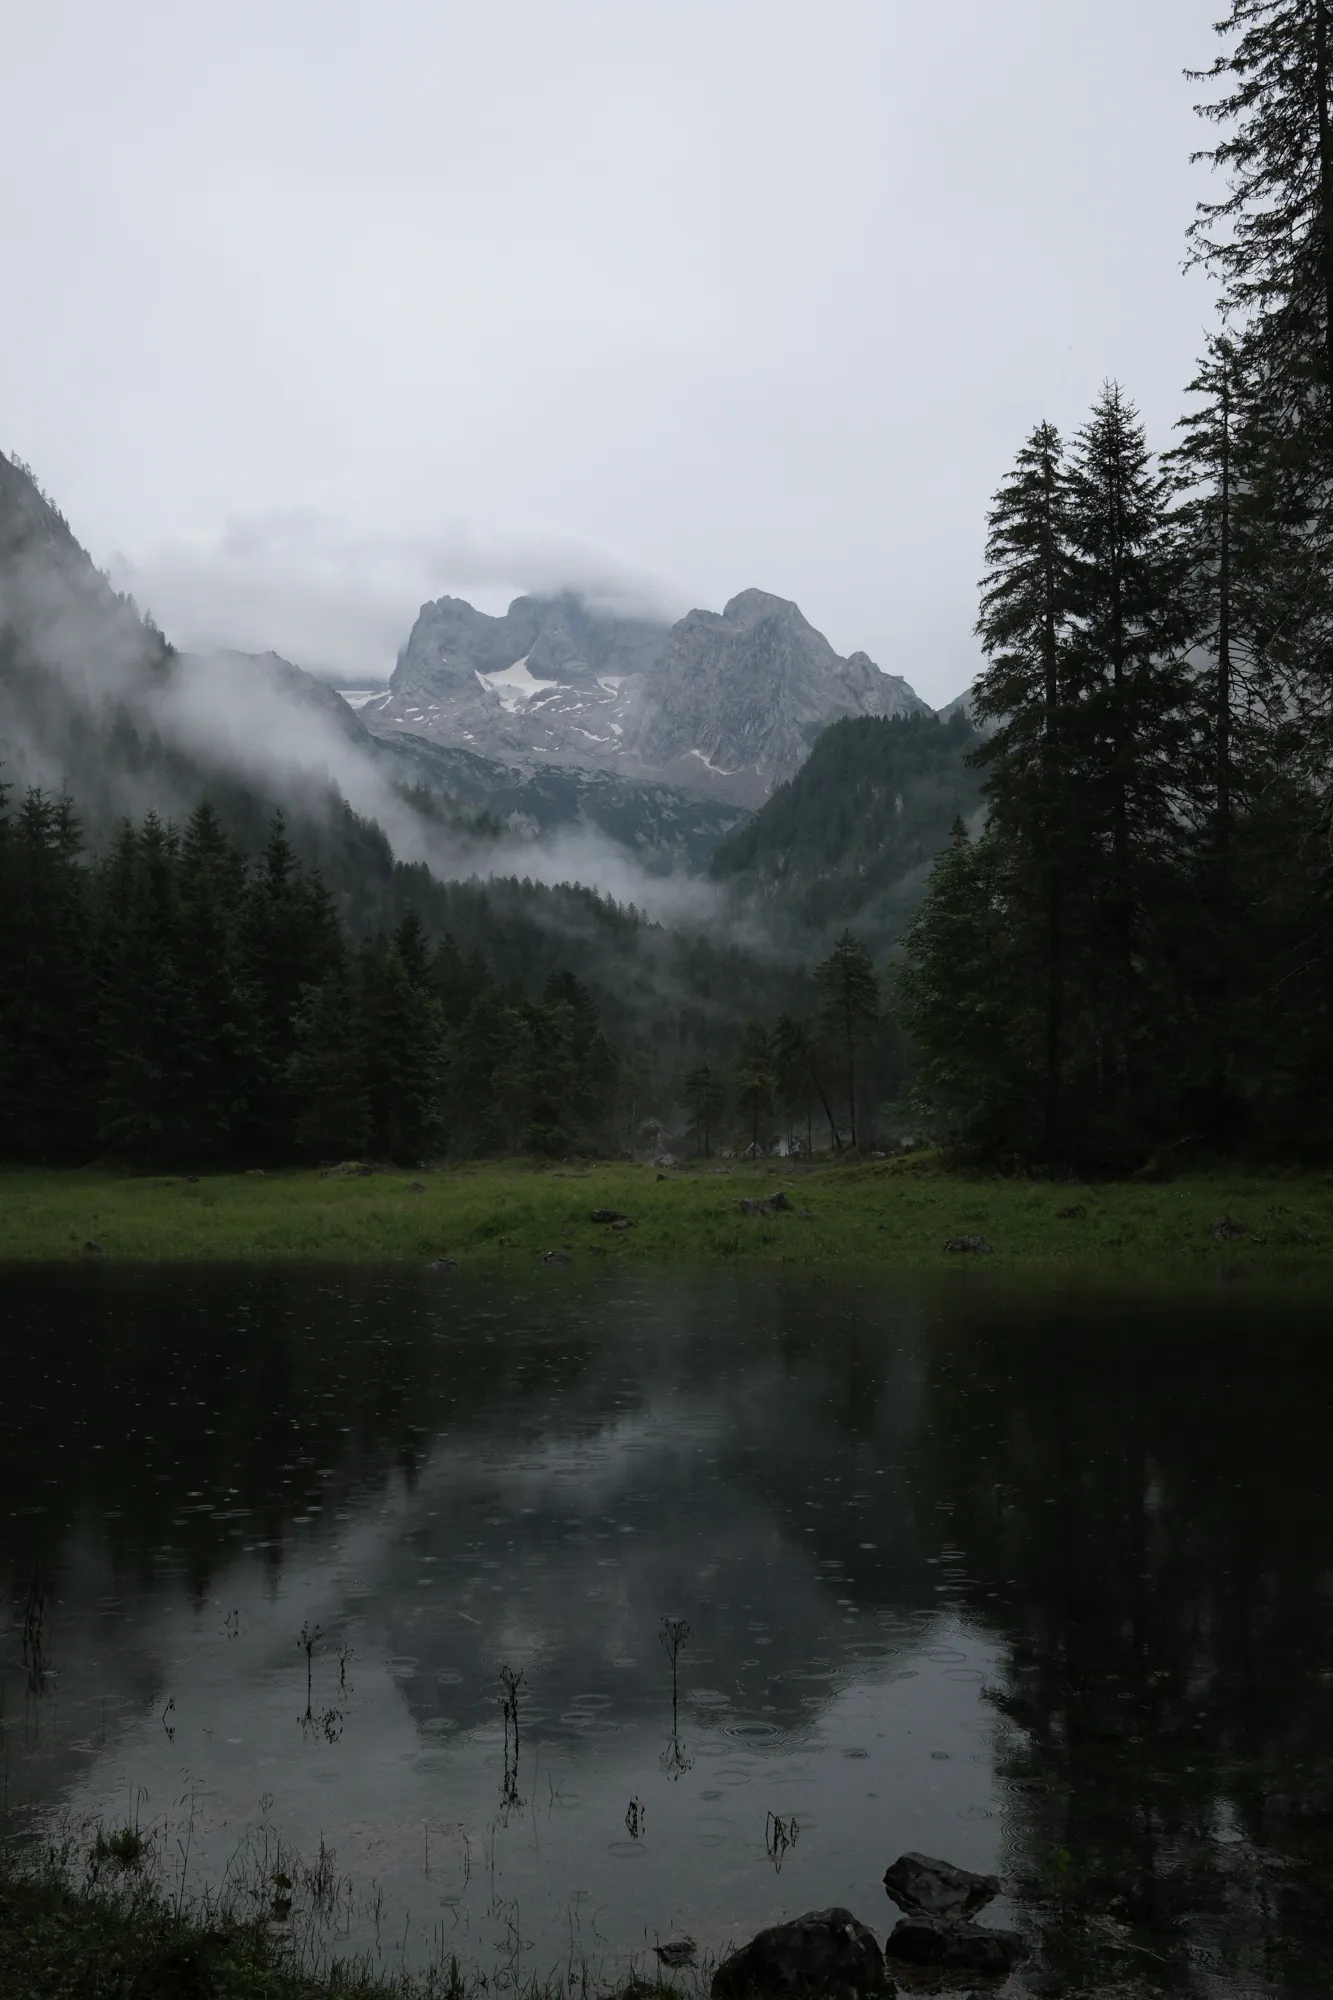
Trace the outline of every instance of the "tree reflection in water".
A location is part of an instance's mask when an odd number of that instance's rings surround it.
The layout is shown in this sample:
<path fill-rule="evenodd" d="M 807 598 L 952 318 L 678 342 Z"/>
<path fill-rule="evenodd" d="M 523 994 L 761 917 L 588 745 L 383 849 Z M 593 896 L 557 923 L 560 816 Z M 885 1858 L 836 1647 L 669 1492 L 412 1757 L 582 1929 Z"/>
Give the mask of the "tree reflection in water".
<path fill-rule="evenodd" d="M 1284 1992 L 1324 1990 L 1333 1955 L 1325 1886 L 1333 1860 L 1333 1469 L 1326 1436 L 1333 1365 L 1321 1327 L 1299 1311 L 1282 1335 L 1239 1313 L 1162 1304 L 1152 1311 L 1067 1313 L 1061 1338 L 1045 1313 L 950 1314 L 938 1322 L 930 1348 L 928 1420 L 919 1431 L 923 1501 L 945 1513 L 973 1583 L 968 1608 L 1003 1640 L 1008 1671 L 991 1698 L 1004 1725 L 999 1770 L 1008 1794 L 1011 1870 L 1040 1914 L 1051 1964 L 1069 1976 L 1138 1972 L 1157 1982 L 1225 1970 Z"/>

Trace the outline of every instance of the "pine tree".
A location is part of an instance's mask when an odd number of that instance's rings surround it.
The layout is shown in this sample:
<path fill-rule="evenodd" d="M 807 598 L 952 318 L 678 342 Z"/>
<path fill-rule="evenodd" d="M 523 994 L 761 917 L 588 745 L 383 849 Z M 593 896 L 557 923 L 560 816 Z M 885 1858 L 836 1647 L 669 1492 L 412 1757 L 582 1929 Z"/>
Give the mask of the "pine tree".
<path fill-rule="evenodd" d="M 179 840 L 151 811 L 139 830 L 124 825 L 98 883 L 105 914 L 101 953 L 103 974 L 100 1032 L 106 1055 L 106 1074 L 99 1112 L 99 1135 L 111 1153 L 144 1165 L 176 1165 L 189 1159 L 193 1137 L 186 1113 L 186 1085 L 191 1063 L 188 1010 L 177 957 Z"/>
<path fill-rule="evenodd" d="M 779 1093 L 790 1114 L 797 1107 L 805 1112 L 807 1155 L 813 1155 L 811 1100 L 817 1098 L 829 1127 L 831 1147 L 837 1152 L 841 1144 L 835 1117 L 825 1091 L 817 1047 L 817 1036 L 811 1023 L 783 1013 L 776 1024 L 773 1035 L 773 1063 Z"/>
<path fill-rule="evenodd" d="M 771 1036 L 761 1023 L 751 1020 L 745 1028 L 733 1088 L 738 1113 L 749 1124 L 749 1147 L 752 1157 L 758 1158 L 761 1149 L 760 1124 L 771 1115 L 775 1087 L 774 1060 Z"/>
<path fill-rule="evenodd" d="M 258 1084 L 260 1055 L 259 1003 L 243 957 L 241 922 L 246 883 L 245 859 L 228 837 L 213 805 L 203 800 L 190 817 L 181 843 L 177 873 L 174 951 L 188 1053 L 181 1080 L 181 1116 L 190 1135 L 191 1156 L 200 1163 L 234 1154 Z"/>
<path fill-rule="evenodd" d="M 1223 86 L 1220 95 L 1197 107 L 1202 117 L 1224 128 L 1220 140 L 1201 154 L 1227 182 L 1221 198 L 1199 203 L 1190 234 L 1193 258 L 1221 279 L 1221 309 L 1260 416 L 1250 474 L 1267 520 L 1268 542 L 1263 576 L 1265 649 L 1272 665 L 1290 676 L 1319 723 L 1317 760 L 1324 760 L 1331 725 L 1330 645 L 1333 640 L 1333 125 L 1330 114 L 1330 0 L 1234 0 L 1216 30 L 1229 44 L 1210 68 L 1194 78 Z"/>
<path fill-rule="evenodd" d="M 415 1164 L 436 1146 L 443 1130 L 442 1099 L 444 1052 L 444 1024 L 438 1001 L 411 978 L 395 947 L 383 938 L 370 939 L 357 957 L 357 986 L 360 1033 L 371 1116 L 370 1143 L 377 1155 L 405 1164 Z"/>
<path fill-rule="evenodd" d="M 1107 991 L 1102 1028 L 1109 1049 L 1108 1082 L 1123 1143 L 1131 1143 L 1130 1119 L 1135 1087 L 1135 1041 L 1145 1013 L 1135 974 L 1150 906 L 1159 919 L 1179 825 L 1176 797 L 1188 726 L 1189 686 L 1183 663 L 1180 555 L 1168 515 L 1169 482 L 1155 466 L 1136 412 L 1115 383 L 1108 383 L 1075 443 L 1070 474 L 1070 540 L 1074 563 L 1074 619 L 1068 654 L 1078 733 L 1071 752 L 1080 791 L 1106 850 L 1102 879 L 1088 881 L 1097 898 L 1095 952 Z"/>
<path fill-rule="evenodd" d="M 615 1105 L 619 1083 L 619 1062 L 604 1031 L 595 1001 L 585 985 L 566 968 L 551 975 L 542 990 L 542 1009 L 550 1018 L 562 1049 L 562 1072 L 567 1078 L 568 1098 L 562 1109 L 561 1122 L 574 1142 L 592 1147 L 605 1131 Z"/>
<path fill-rule="evenodd" d="M 1083 826 L 1078 775 L 1078 721 L 1069 680 L 1071 623 L 1075 607 L 1075 563 L 1071 540 L 1071 493 L 1062 442 L 1054 427 L 1044 422 L 1033 431 L 995 497 L 988 520 L 987 561 L 977 631 L 990 664 L 973 692 L 974 713 L 998 726 L 972 760 L 988 771 L 985 792 L 992 819 L 1025 848 L 1044 902 L 1044 1059 L 1043 1124 L 1048 1155 L 1061 1149 L 1068 884 L 1078 872 L 1088 830 Z"/>
<path fill-rule="evenodd" d="M 258 1042 L 256 1083 L 252 1094 L 250 1123 L 255 1144 L 269 1157 L 281 1157 L 294 1140 L 297 1109 L 291 1066 L 299 1044 L 298 1018 L 306 997 L 340 968 L 342 947 L 331 901 L 321 877 L 297 862 L 280 812 L 272 820 L 264 848 L 251 874 L 240 921 L 246 980 L 256 996 Z"/>
<path fill-rule="evenodd" d="M 362 1156 L 370 1138 L 371 1117 L 361 1016 L 347 963 L 341 956 L 317 986 L 306 986 L 292 1025 L 294 1038 L 286 1082 L 295 1111 L 293 1133 L 297 1146 L 317 1160 L 338 1160 Z"/>
<path fill-rule="evenodd" d="M 1223 173 L 1228 185 L 1221 199 L 1200 202 L 1189 233 L 1194 258 L 1221 278 L 1226 316 L 1264 352 L 1269 373 L 1284 378 L 1290 420 L 1327 430 L 1333 375 L 1333 94 L 1330 76 L 1333 18 L 1329 0 L 1231 0 L 1231 11 L 1215 30 L 1230 43 L 1209 69 L 1190 73 L 1193 80 L 1223 84 L 1223 93 L 1196 108 L 1204 118 L 1226 129 L 1216 145 L 1197 154 Z"/>
<path fill-rule="evenodd" d="M 706 1062 L 694 1066 L 684 1077 L 683 1084 L 689 1108 L 689 1126 L 704 1157 L 711 1157 L 712 1134 L 726 1104 L 726 1092 L 724 1084 L 712 1065 Z"/>
<path fill-rule="evenodd" d="M 821 995 L 821 1012 L 825 1027 L 838 1048 L 843 1064 L 846 1081 L 849 1131 L 852 1147 L 859 1145 L 857 1081 L 857 1059 L 868 1036 L 880 1019 L 879 984 L 866 946 L 848 929 L 838 937 L 828 958 L 815 968 L 815 979 Z"/>
<path fill-rule="evenodd" d="M 1043 1134 L 1035 1108 L 1031 1077 L 1041 1069 L 1045 1026 L 1024 956 L 1015 939 L 1016 885 L 1010 872 L 1017 849 L 992 830 L 973 841 L 959 819 L 948 848 L 937 861 L 918 912 L 903 941 L 905 962 L 896 979 L 895 1013 L 915 1044 L 917 1086 L 928 1121 L 943 1115 L 946 1133 L 990 1158 L 1024 1158 L 1041 1144 Z"/>
<path fill-rule="evenodd" d="M 497 1105 L 494 1081 L 497 1068 L 506 1058 L 506 1005 L 493 978 L 476 993 L 469 1008 L 447 1038 L 446 1126 L 451 1150 L 465 1154 L 486 1152 L 510 1143 L 502 1112 Z"/>
<path fill-rule="evenodd" d="M 0 797 L 0 1154 L 53 1164 L 87 1159 L 94 1146 L 100 1058 L 96 1040 L 96 996 L 89 930 L 91 915 L 88 876 L 81 862 L 82 834 L 70 800 L 53 801 L 33 789 L 10 820 Z"/>
<path fill-rule="evenodd" d="M 551 1103 L 539 1104 L 542 1088 L 541 1063 L 536 1012 L 522 996 L 516 996 L 500 1017 L 501 1050 L 491 1069 L 489 1078 L 493 1115 L 504 1131 L 508 1150 L 515 1153 L 530 1149 L 534 1123 L 539 1123 L 541 1142 L 535 1150 L 550 1150 L 556 1121 Z"/>
<path fill-rule="evenodd" d="M 431 987 L 433 982 L 435 957 L 427 934 L 416 911 L 410 908 L 403 915 L 393 933 L 393 945 L 403 969 L 414 984 L 424 989 Z"/>

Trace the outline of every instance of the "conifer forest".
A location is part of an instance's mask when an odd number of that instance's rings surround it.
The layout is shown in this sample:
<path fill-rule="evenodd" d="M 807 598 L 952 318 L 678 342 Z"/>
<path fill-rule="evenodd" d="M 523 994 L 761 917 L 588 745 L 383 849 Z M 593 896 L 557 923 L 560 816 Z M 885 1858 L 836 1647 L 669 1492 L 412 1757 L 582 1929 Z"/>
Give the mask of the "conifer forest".
<path fill-rule="evenodd" d="M 957 827 L 906 938 L 899 1015 L 916 1048 L 918 1089 L 959 1143 L 990 1159 L 1110 1170 L 1135 1165 L 1164 1143 L 1326 1155 L 1333 1101 L 1329 1055 L 1333 920 L 1333 142 L 1330 130 L 1327 8 L 1310 0 L 1234 0 L 1216 63 L 1191 78 L 1205 95 L 1212 187 L 1188 230 L 1188 255 L 1216 278 L 1219 308 L 1172 439 L 1148 441 L 1127 386 L 1109 381 L 1073 438 L 1035 422 L 991 506 L 978 631 L 986 659 L 973 710 L 992 732 L 974 758 L 984 776 L 985 828 Z"/>

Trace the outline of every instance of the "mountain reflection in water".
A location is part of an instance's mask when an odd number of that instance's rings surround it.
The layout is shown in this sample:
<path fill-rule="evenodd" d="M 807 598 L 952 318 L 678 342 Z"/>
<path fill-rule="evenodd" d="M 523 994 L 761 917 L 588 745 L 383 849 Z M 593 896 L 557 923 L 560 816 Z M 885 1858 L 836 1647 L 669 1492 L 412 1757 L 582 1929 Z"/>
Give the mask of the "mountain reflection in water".
<path fill-rule="evenodd" d="M 117 1269 L 7 1273 L 0 1417 L 0 1690 L 10 1831 L 69 1812 L 159 1827 L 163 1855 L 188 1824 L 193 1886 L 217 1880 L 249 1830 L 338 1856 L 338 1947 L 551 1969 L 571 1958 L 611 1969 L 683 1929 L 714 1952 L 788 1913 L 844 1902 L 883 1934 L 893 1920 L 879 1877 L 904 1847 L 1001 1873 L 1013 1892 L 990 1916 L 1027 1928 L 1035 1948 L 1020 1987 L 1135 1979 L 1200 1991 L 1325 1991 L 1330 1953 L 1321 1890 L 1333 1858 L 1333 1618 L 1326 1312 L 1257 1295 L 1102 1299 L 957 1274 L 937 1283 L 766 1272 L 542 1272 L 528 1281 L 445 1279 L 403 1269 Z"/>

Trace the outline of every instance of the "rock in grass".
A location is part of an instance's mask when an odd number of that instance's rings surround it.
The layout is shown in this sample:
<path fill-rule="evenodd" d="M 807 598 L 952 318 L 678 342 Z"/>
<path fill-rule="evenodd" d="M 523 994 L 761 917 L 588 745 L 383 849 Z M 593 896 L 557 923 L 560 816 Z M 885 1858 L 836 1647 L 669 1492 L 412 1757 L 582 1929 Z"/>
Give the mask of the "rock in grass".
<path fill-rule="evenodd" d="M 965 1254 L 994 1255 L 993 1248 L 984 1237 L 977 1235 L 963 1235 L 950 1238 L 943 1247 L 946 1254 Z"/>
<path fill-rule="evenodd" d="M 549 1249 L 541 1252 L 541 1262 L 548 1266 L 566 1266 L 572 1264 L 573 1260 L 571 1254 L 565 1251 L 556 1249 Z"/>
<path fill-rule="evenodd" d="M 83 1245 L 83 1249 L 85 1253 L 99 1255 L 103 1253 L 103 1247 L 101 1243 L 92 1239 L 88 1239 Z"/>
<path fill-rule="evenodd" d="M 426 1190 L 425 1184 L 418 1181 L 414 1181 L 409 1184 L 408 1192 L 412 1194 L 424 1194 Z"/>
<path fill-rule="evenodd" d="M 1057 1219 L 1068 1220 L 1084 1219 L 1086 1212 L 1086 1207 L 1081 1203 L 1076 1203 L 1060 1208 L 1057 1212 Z"/>
<path fill-rule="evenodd" d="M 654 1947 L 655 1955 L 662 1964 L 673 1968 L 694 1965 L 698 1947 L 693 1939 L 681 1938 Z"/>
<path fill-rule="evenodd" d="M 904 1912 L 919 1912 L 934 1916 L 963 1916 L 981 1908 L 1001 1892 L 1002 1885 L 998 1876 L 977 1874 L 936 1858 L 909 1850 L 890 1865 L 883 1878 L 887 1894 Z"/>
<path fill-rule="evenodd" d="M 712 2000 L 746 2000 L 746 1995 L 774 1996 L 776 2000 L 797 2000 L 797 1996 L 827 1996 L 827 2000 L 861 2000 L 861 1996 L 891 1996 L 897 1991 L 886 1973 L 883 1953 L 873 1933 L 842 1907 L 813 1912 L 758 1933 L 749 1943 L 723 1961 L 711 1981 Z"/>
<path fill-rule="evenodd" d="M 593 1223 L 601 1225 L 618 1225 L 629 1221 L 628 1217 L 622 1212 L 611 1208 L 600 1208 L 591 1212 L 590 1219 Z"/>
<path fill-rule="evenodd" d="M 1211 1232 L 1215 1239 L 1224 1241 L 1231 1240 L 1248 1233 L 1247 1225 L 1241 1220 L 1227 1213 L 1212 1223 Z"/>
<path fill-rule="evenodd" d="M 921 1913 L 902 1918 L 892 1931 L 885 1947 L 887 1957 L 912 1965 L 948 1971 L 972 1972 L 991 1977 L 1005 1976 L 1026 1952 L 1024 1940 L 1015 1932 L 990 1930 L 960 1919 L 932 1916 Z"/>
<path fill-rule="evenodd" d="M 445 1256 L 441 1256 L 431 1261 L 426 1268 L 432 1272 L 444 1274 L 455 1272 L 459 1269 L 457 1261 Z"/>
<path fill-rule="evenodd" d="M 766 1199 L 742 1198 L 739 1204 L 742 1214 L 756 1216 L 766 1216 L 776 1212 L 789 1211 L 793 1206 L 785 1193 L 780 1190 Z"/>

